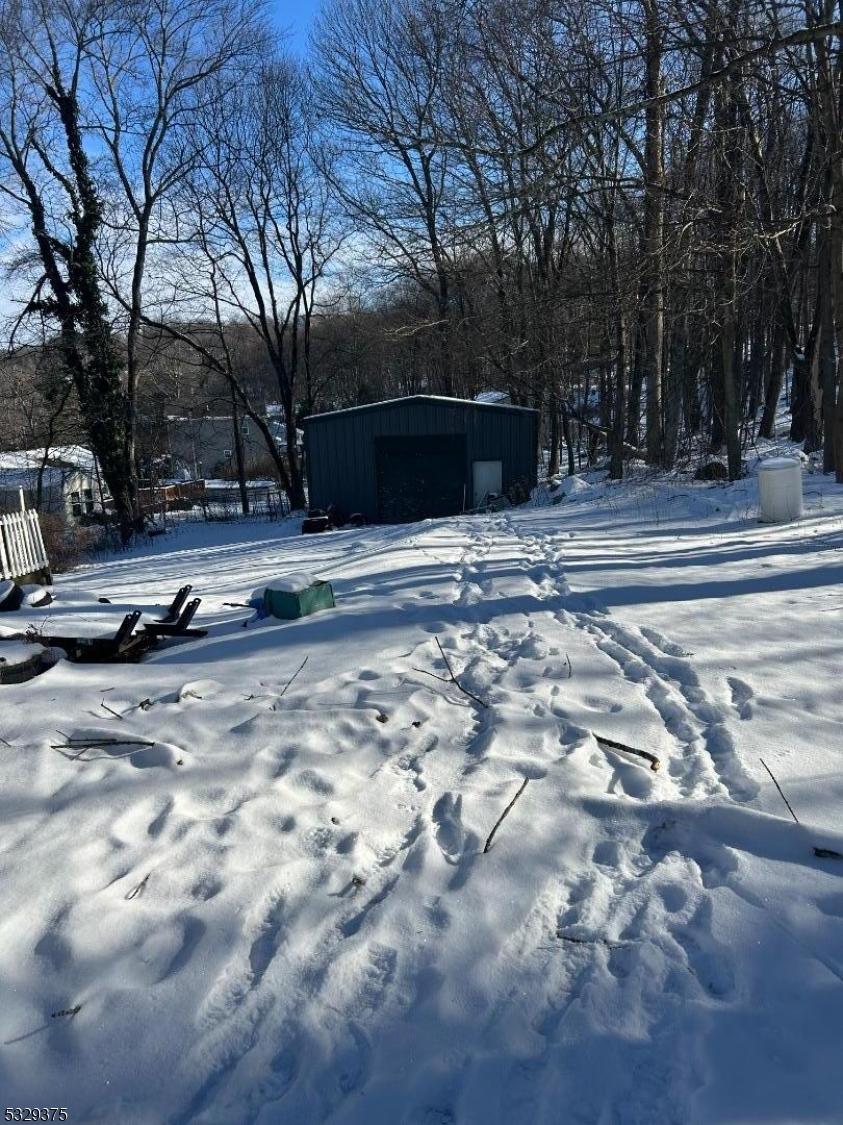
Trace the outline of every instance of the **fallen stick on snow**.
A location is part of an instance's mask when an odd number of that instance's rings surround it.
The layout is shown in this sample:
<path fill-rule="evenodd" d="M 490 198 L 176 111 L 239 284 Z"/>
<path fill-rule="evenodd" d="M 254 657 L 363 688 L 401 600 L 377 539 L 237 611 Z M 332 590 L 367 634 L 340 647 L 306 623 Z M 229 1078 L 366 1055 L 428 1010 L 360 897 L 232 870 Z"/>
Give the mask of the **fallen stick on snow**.
<path fill-rule="evenodd" d="M 64 757 L 71 761 L 86 761 L 101 760 L 105 758 L 114 759 L 130 756 L 144 749 L 155 746 L 157 742 L 142 739 L 122 738 L 90 739 L 72 739 L 59 730 L 66 740 L 63 744 L 50 744 L 50 748 L 58 752 Z M 135 746 L 135 749 L 119 754 L 108 753 L 94 758 L 84 758 L 83 756 L 87 751 L 106 748 L 111 746 Z M 78 753 L 70 754 L 64 751 L 78 751 Z"/>
<path fill-rule="evenodd" d="M 69 760 L 76 761 L 89 762 L 101 760 L 115 761 L 125 757 L 130 757 L 156 745 L 155 741 L 138 745 L 135 749 L 130 750 L 117 754 L 107 753 L 85 758 L 81 756 L 89 749 L 96 749 L 96 747 L 84 747 L 79 754 Z M 183 761 L 180 758 L 175 764 L 182 765 Z"/>
<path fill-rule="evenodd" d="M 150 746 L 155 745 L 154 741 L 142 739 L 126 738 L 82 739 L 76 739 L 70 738 L 64 743 L 53 746 L 53 748 L 76 748 L 80 747 L 89 748 L 95 748 L 114 745 L 141 745 Z"/>
<path fill-rule="evenodd" d="M 484 708 L 488 708 L 489 704 L 475 695 L 469 690 L 465 688 L 455 674 L 451 665 L 443 649 L 438 637 L 434 638 L 449 674 L 449 677 L 443 677 L 423 669 L 415 668 L 413 670 L 444 683 L 451 683 L 462 693 Z"/>
<path fill-rule="evenodd" d="M 557 931 L 556 935 L 557 939 L 576 944 L 587 945 L 599 944 L 611 948 L 616 948 L 636 944 L 630 941 L 616 941 L 601 936 L 597 936 L 592 938 L 586 938 L 570 935 Z"/>
<path fill-rule="evenodd" d="M 771 778 L 778 791 L 790 813 L 795 823 L 799 824 L 800 822 L 777 780 L 764 760 L 759 757 L 759 760 Z"/>
<path fill-rule="evenodd" d="M 778 791 L 789 811 L 795 823 L 799 825 L 800 822 L 776 778 L 769 767 L 764 760 L 759 757 L 759 760 L 771 778 Z M 814 845 L 813 850 L 814 855 L 818 858 L 826 859 L 843 860 L 843 854 L 833 849 L 825 848 Z"/>
<path fill-rule="evenodd" d="M 306 655 L 300 666 L 296 670 L 285 685 L 283 689 L 279 694 L 278 699 L 282 698 L 283 696 L 305 666 L 309 658 Z"/>
<path fill-rule="evenodd" d="M 661 766 L 660 758 L 650 752 L 637 749 L 607 738 L 594 732 L 590 732 L 600 746 L 642 758 L 650 763 L 650 767 L 651 771 L 656 772 L 660 770 Z"/>
<path fill-rule="evenodd" d="M 489 851 L 498 828 L 509 813 L 524 790 L 528 782 L 529 778 L 525 778 L 512 800 L 506 807 L 492 829 L 485 843 L 483 850 L 483 855 Z"/>
<path fill-rule="evenodd" d="M 130 901 L 142 895 L 152 872 L 150 870 L 143 878 L 140 882 L 127 893 L 124 897 L 126 901 Z"/>

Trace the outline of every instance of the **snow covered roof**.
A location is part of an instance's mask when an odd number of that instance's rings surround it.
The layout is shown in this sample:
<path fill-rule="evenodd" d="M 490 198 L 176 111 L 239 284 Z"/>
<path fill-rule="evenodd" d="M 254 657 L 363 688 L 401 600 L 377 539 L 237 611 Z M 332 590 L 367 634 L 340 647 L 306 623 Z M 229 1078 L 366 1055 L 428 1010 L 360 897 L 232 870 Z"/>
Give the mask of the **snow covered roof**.
<path fill-rule="evenodd" d="M 467 406 L 477 409 L 488 409 L 524 412 L 533 414 L 538 413 L 532 408 L 516 406 L 509 403 L 489 402 L 435 395 L 412 395 L 363 405 L 335 410 L 309 416 L 303 420 L 306 424 L 330 417 L 380 409 L 387 407 L 404 406 L 414 403 L 436 403 L 449 406 Z"/>
<path fill-rule="evenodd" d="M 287 431 L 285 422 L 272 419 L 268 419 L 268 427 L 278 445 L 285 446 L 287 441 Z M 296 433 L 298 443 L 303 439 L 303 431 L 297 428 Z"/>
<path fill-rule="evenodd" d="M 46 461 L 49 467 L 77 469 L 92 475 L 95 470 L 95 460 L 93 452 L 82 446 L 72 445 L 70 446 L 55 446 L 50 448 Z M 44 448 L 12 452 L 0 453 L 0 472 L 15 471 L 37 471 L 44 461 Z"/>
<path fill-rule="evenodd" d="M 488 390 L 479 393 L 475 396 L 474 401 L 479 403 L 494 404 L 496 403 L 501 404 L 505 403 L 507 404 L 511 402 L 510 396 L 507 392 L 494 390 Z"/>

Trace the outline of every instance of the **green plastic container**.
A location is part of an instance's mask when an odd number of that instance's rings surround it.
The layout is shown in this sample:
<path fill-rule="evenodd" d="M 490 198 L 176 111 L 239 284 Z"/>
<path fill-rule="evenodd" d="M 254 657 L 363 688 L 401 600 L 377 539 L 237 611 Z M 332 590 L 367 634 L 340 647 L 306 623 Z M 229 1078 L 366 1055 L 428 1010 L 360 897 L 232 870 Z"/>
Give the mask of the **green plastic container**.
<path fill-rule="evenodd" d="M 299 592 L 280 591 L 267 588 L 264 593 L 264 608 L 269 615 L 286 620 L 291 620 L 306 616 L 323 609 L 334 608 L 335 602 L 332 587 L 329 582 L 320 581 Z"/>

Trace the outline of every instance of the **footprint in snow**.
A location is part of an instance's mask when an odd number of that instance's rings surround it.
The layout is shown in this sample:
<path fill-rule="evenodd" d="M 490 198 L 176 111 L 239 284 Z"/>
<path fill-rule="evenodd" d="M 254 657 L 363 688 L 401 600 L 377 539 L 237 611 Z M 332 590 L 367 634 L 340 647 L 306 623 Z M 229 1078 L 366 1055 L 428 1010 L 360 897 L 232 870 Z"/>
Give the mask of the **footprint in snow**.
<path fill-rule="evenodd" d="M 727 680 L 731 694 L 732 703 L 742 721 L 752 718 L 753 713 L 752 701 L 754 698 L 754 692 L 748 684 L 736 677 L 728 677 Z"/>
<path fill-rule="evenodd" d="M 333 794 L 334 788 L 330 781 L 317 771 L 312 769 L 304 769 L 295 777 L 295 783 L 300 787 L 306 789 L 319 796 L 329 796 Z"/>
<path fill-rule="evenodd" d="M 639 631 L 654 647 L 669 656 L 679 658 L 691 656 L 692 655 L 657 631 L 651 628 L 641 626 Z"/>
<path fill-rule="evenodd" d="M 438 844 L 444 856 L 454 862 L 462 852 L 465 836 L 462 824 L 462 796 L 454 797 L 452 793 L 448 792 L 438 799 L 432 810 L 432 818 L 435 825 L 435 836 Z"/>

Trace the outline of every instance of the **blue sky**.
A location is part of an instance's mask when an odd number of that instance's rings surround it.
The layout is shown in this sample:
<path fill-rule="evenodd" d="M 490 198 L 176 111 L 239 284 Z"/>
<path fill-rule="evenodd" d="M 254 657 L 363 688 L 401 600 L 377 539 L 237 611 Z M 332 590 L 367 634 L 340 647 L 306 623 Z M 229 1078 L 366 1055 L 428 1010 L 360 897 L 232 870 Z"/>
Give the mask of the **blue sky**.
<path fill-rule="evenodd" d="M 279 27 L 290 30 L 292 34 L 289 45 L 293 50 L 302 51 L 306 46 L 307 36 L 311 22 L 320 5 L 320 0 L 271 0 L 271 8 L 275 21 Z"/>

